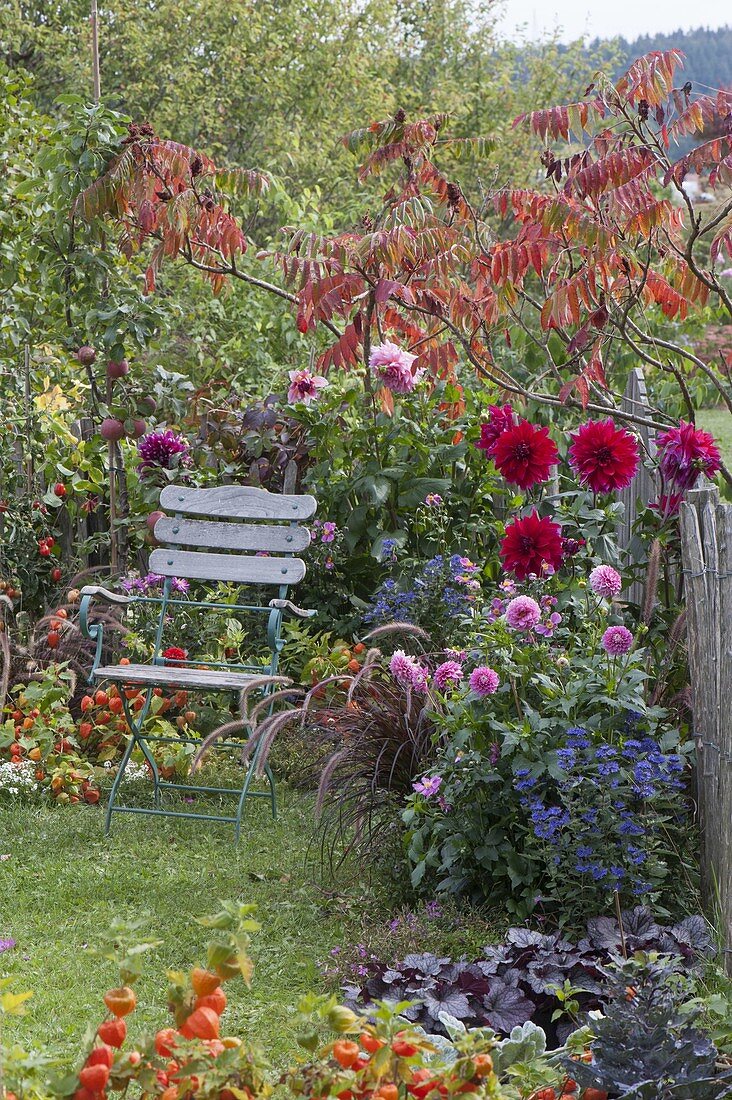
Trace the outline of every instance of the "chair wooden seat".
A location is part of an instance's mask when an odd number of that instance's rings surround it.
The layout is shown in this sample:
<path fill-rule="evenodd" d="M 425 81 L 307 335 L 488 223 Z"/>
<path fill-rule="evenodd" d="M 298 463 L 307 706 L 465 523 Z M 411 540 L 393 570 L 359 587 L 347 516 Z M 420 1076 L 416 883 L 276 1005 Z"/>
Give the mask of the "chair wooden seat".
<path fill-rule="evenodd" d="M 102 666 L 95 669 L 93 674 L 95 679 L 142 685 L 151 684 L 157 686 L 188 690 L 199 689 L 209 691 L 239 691 L 266 674 L 267 670 L 263 670 L 262 674 L 231 672 L 224 669 L 195 669 L 197 668 L 138 664 Z"/>

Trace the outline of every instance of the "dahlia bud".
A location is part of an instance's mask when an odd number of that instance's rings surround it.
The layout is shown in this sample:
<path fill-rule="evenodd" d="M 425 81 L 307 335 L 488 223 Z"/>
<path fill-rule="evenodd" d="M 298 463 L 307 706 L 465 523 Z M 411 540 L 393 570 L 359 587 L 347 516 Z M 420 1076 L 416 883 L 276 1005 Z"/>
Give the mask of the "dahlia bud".
<path fill-rule="evenodd" d="M 394 122 L 401 126 L 405 122 L 406 118 L 406 113 L 403 108 L 399 107 L 396 111 L 394 115 Z"/>

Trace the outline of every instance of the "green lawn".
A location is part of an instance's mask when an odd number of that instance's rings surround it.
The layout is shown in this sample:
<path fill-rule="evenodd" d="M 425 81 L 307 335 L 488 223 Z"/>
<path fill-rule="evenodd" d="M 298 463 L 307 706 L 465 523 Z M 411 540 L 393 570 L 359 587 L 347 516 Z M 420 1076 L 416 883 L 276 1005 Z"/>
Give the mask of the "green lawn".
<path fill-rule="evenodd" d="M 186 968 L 203 960 L 208 933 L 193 918 L 216 911 L 219 898 L 257 902 L 263 928 L 253 941 L 255 972 L 251 993 L 239 981 L 228 983 L 227 1031 L 260 1039 L 276 1062 L 287 1058 L 294 1046 L 288 1023 L 299 994 L 319 984 L 318 962 L 339 939 L 340 920 L 325 908 L 313 868 L 305 866 L 312 826 L 312 806 L 306 797 L 280 787 L 280 818 L 274 824 L 264 803 L 247 807 L 247 832 L 236 847 L 226 826 L 117 815 L 110 838 L 103 836 L 103 810 L 99 807 L 47 807 L 0 804 L 0 936 L 12 936 L 19 946 L 0 956 L 0 974 L 16 974 L 15 990 L 33 990 L 27 1016 L 9 1021 L 7 1034 L 28 1045 L 41 1038 L 67 1051 L 77 1048 L 88 1024 L 103 1015 L 102 993 L 115 982 L 114 966 L 84 950 L 115 913 L 133 917 L 149 912 L 149 935 L 165 943 L 147 958 L 146 974 L 137 987 L 140 1006 L 129 1022 L 138 1031 L 167 1026 L 165 970 Z"/>
<path fill-rule="evenodd" d="M 720 448 L 723 461 L 728 468 L 732 467 L 732 414 L 725 408 L 698 410 L 696 418 L 698 426 L 713 434 Z"/>

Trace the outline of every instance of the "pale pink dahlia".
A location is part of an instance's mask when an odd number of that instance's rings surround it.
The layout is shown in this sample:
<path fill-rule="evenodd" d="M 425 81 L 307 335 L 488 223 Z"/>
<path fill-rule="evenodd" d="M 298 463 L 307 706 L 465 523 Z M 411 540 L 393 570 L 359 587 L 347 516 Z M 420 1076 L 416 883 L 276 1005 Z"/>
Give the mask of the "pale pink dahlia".
<path fill-rule="evenodd" d="M 494 693 L 497 689 L 500 682 L 498 674 L 488 666 L 479 666 L 470 674 L 469 683 L 471 690 L 481 697 L 486 697 Z"/>
<path fill-rule="evenodd" d="M 633 634 L 625 627 L 621 625 L 607 627 L 602 637 L 602 645 L 606 652 L 611 656 L 620 656 L 628 653 L 632 646 L 634 641 Z"/>
<path fill-rule="evenodd" d="M 422 692 L 426 691 L 428 675 L 427 670 L 417 661 L 402 650 L 397 650 L 391 657 L 389 666 L 390 671 L 396 682 L 405 687 L 410 687 L 417 691 Z"/>
<path fill-rule="evenodd" d="M 289 371 L 290 384 L 287 395 L 288 404 L 302 403 L 308 405 L 319 397 L 320 391 L 330 383 L 324 377 L 315 375 L 307 369 Z"/>
<path fill-rule="evenodd" d="M 510 628 L 517 631 L 529 631 L 536 627 L 541 621 L 541 610 L 537 602 L 531 597 L 523 595 L 513 599 L 508 603 L 505 614 L 507 623 Z"/>
<path fill-rule="evenodd" d="M 604 564 L 597 567 L 591 571 L 589 578 L 590 587 L 595 594 L 608 599 L 612 599 L 621 591 L 622 585 L 622 579 L 619 573 L 611 566 Z"/>
<path fill-rule="evenodd" d="M 394 393 L 401 394 L 411 393 L 417 383 L 423 376 L 424 370 L 413 371 L 413 366 L 416 356 L 405 351 L 393 342 L 386 341 L 373 348 L 369 357 L 369 366 L 378 381 Z"/>

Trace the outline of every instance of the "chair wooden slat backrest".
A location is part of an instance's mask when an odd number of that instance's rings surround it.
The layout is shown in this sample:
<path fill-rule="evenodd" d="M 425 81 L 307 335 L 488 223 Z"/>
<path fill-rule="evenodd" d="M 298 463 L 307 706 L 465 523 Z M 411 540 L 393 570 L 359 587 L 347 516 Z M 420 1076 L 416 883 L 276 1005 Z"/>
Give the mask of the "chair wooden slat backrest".
<path fill-rule="evenodd" d="M 307 528 L 280 524 L 265 524 L 235 523 L 164 516 L 156 522 L 154 534 L 158 542 L 178 546 L 240 551 L 264 551 L 290 554 L 307 549 L 311 540 L 310 533 Z"/>
<path fill-rule="evenodd" d="M 201 489 L 172 485 L 163 489 L 160 499 L 161 507 L 176 513 L 160 518 L 155 527 L 155 537 L 167 547 L 154 550 L 150 557 L 149 567 L 152 572 L 168 577 L 284 587 L 299 583 L 305 575 L 306 569 L 303 560 L 292 556 L 297 550 L 306 548 L 310 541 L 309 531 L 298 524 L 313 515 L 317 506 L 315 499 L 309 495 L 275 494 L 252 486 L 228 485 Z"/>
<path fill-rule="evenodd" d="M 160 500 L 161 508 L 190 515 L 224 519 L 283 520 L 299 523 L 312 517 L 317 509 L 317 503 L 314 497 L 307 495 L 294 495 L 274 494 L 260 488 L 237 485 L 226 485 L 201 489 L 170 485 L 162 490 Z"/>
<path fill-rule="evenodd" d="M 151 572 L 167 577 L 227 582 L 240 584 L 289 585 L 299 583 L 306 574 L 305 562 L 298 558 L 274 556 L 258 557 L 241 554 L 207 553 L 166 548 L 154 550 L 148 560 Z"/>

